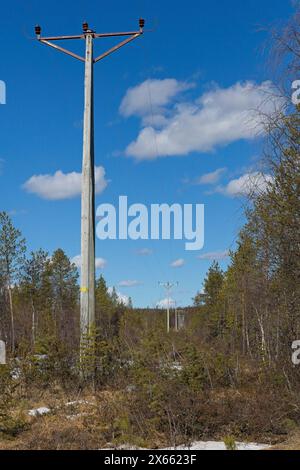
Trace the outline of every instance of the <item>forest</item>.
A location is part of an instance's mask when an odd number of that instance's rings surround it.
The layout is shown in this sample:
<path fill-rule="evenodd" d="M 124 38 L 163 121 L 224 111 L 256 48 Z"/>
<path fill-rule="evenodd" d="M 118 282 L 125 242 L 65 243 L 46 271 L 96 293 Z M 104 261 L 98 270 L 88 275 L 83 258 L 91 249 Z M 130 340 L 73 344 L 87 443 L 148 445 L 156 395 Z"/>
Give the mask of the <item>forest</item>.
<path fill-rule="evenodd" d="M 260 165 L 273 178 L 265 183 L 263 192 L 257 188 L 243 204 L 246 222 L 239 233 L 226 270 L 214 261 L 190 304 L 185 310 L 185 327 L 176 332 L 172 323 L 169 335 L 165 329 L 166 313 L 160 309 L 140 309 L 121 303 L 115 290 L 109 291 L 103 276 L 98 277 L 96 284 L 96 321 L 92 332 L 86 335 L 83 356 L 79 359 L 80 339 L 79 314 L 79 272 L 61 248 L 50 254 L 42 249 L 28 254 L 25 240 L 8 213 L 0 212 L 0 337 L 7 345 L 7 364 L 0 367 L 0 449 L 95 449 L 127 445 L 151 448 L 172 445 L 188 444 L 196 440 L 222 439 L 231 448 L 236 441 L 253 441 L 280 446 L 300 446 L 300 367 L 292 362 L 292 343 L 300 339 L 300 105 L 292 103 L 292 82 L 300 76 L 300 13 L 282 30 L 272 32 L 272 66 L 277 79 L 277 86 L 273 93 L 280 95 L 282 106 L 271 116 L 260 116 L 265 122 L 265 140 Z M 27 413 L 40 407 L 48 408 L 45 414 Z"/>

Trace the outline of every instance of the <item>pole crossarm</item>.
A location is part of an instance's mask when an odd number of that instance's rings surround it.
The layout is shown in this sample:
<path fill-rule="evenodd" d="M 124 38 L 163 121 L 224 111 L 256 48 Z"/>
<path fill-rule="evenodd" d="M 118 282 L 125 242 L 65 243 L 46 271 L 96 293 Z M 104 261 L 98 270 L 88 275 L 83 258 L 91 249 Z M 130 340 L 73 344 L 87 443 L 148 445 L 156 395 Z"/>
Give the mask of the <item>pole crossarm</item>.
<path fill-rule="evenodd" d="M 78 55 L 74 53 L 51 42 L 47 40 L 43 39 L 39 39 L 40 42 L 53 48 L 61 52 L 71 56 L 83 62 L 85 62 L 85 58 Z"/>
<path fill-rule="evenodd" d="M 59 36 L 41 37 L 37 38 L 42 41 L 54 41 L 65 40 L 80 39 L 84 39 L 85 37 L 85 35 L 83 34 L 79 35 L 69 35 Z"/>
<path fill-rule="evenodd" d="M 137 32 L 127 39 L 118 44 L 99 56 L 94 59 L 94 63 L 95 63 L 103 59 L 109 55 L 115 52 L 119 49 L 124 46 L 130 42 L 134 40 L 142 34 L 144 34 L 141 32 Z"/>
<path fill-rule="evenodd" d="M 123 32 L 105 33 L 94 33 L 94 38 L 98 38 L 113 37 L 128 36 L 132 36 L 138 34 L 138 35 L 142 34 L 143 31 L 141 30 L 139 31 Z"/>
<path fill-rule="evenodd" d="M 142 18 L 139 21 L 140 30 L 136 31 L 123 32 L 103 33 L 97 33 L 89 28 L 87 23 L 83 23 L 83 34 L 77 35 L 51 36 L 45 37 L 41 37 L 41 28 L 39 25 L 35 27 L 35 31 L 37 36 L 38 41 L 59 51 L 83 62 L 86 62 L 86 58 L 85 58 L 54 43 L 51 41 L 86 39 L 86 36 L 89 35 L 94 39 L 104 38 L 119 37 L 129 36 L 129 37 L 112 48 L 93 59 L 93 64 L 103 59 L 140 36 L 144 33 L 144 26 L 145 22 Z"/>

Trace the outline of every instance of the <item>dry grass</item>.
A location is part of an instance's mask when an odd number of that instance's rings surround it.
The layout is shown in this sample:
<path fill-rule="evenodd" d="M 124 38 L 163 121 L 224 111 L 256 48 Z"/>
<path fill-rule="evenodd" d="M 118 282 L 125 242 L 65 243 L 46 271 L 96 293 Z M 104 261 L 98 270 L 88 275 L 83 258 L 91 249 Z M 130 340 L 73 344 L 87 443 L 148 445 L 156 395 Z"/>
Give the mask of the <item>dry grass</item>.
<path fill-rule="evenodd" d="M 57 386 L 49 390 L 40 390 L 32 391 L 30 398 L 20 400 L 19 405 L 14 411 L 15 416 L 21 416 L 25 425 L 16 436 L 0 435 L 0 449 L 21 450 L 89 450 L 97 449 L 130 443 L 139 447 L 165 448 L 168 444 L 166 436 L 155 428 L 142 438 L 144 429 L 137 430 L 135 425 L 134 432 L 129 419 L 129 408 L 135 401 L 135 397 L 129 397 L 120 392 L 114 391 L 103 391 L 96 394 L 89 390 L 75 394 L 66 392 Z M 220 390 L 211 393 L 206 403 L 200 401 L 198 428 L 201 433 L 201 440 L 220 440 L 225 435 L 231 434 L 240 440 L 246 440 L 276 444 L 271 449 L 294 450 L 300 449 L 300 431 L 295 423 L 291 423 L 294 427 L 281 433 L 276 431 L 277 425 L 271 433 L 268 427 L 263 412 L 266 403 L 261 396 L 248 391 L 236 391 Z M 51 413 L 43 416 L 35 417 L 28 417 L 28 409 L 35 409 L 41 407 L 51 408 Z M 272 421 L 277 420 L 276 410 L 271 409 Z M 254 408 L 258 412 L 253 416 Z M 247 428 L 250 422 L 252 427 Z"/>
<path fill-rule="evenodd" d="M 20 432 L 16 437 L 11 437 L 0 434 L 0 449 L 21 450 L 46 450 L 51 449 L 55 450 L 98 449 L 105 444 L 105 430 L 97 416 L 95 396 L 89 394 L 82 396 L 67 396 L 62 394 L 61 390 L 57 390 L 56 394 L 45 392 L 43 396 L 39 396 L 37 401 L 30 400 L 20 403 L 20 408 L 13 413 L 22 415 L 24 423 L 26 424 L 25 430 Z M 40 408 L 45 407 L 50 408 L 51 413 L 42 416 L 32 417 L 28 416 L 28 410 Z"/>
<path fill-rule="evenodd" d="M 299 430 L 295 432 L 285 441 L 272 447 L 270 450 L 300 450 L 300 432 Z"/>
<path fill-rule="evenodd" d="M 0 442 L 0 449 L 27 450 L 75 450 L 80 449 L 84 450 L 91 449 L 98 449 L 102 445 L 101 433 L 96 431 L 96 429 L 91 430 L 81 419 L 75 422 L 52 416 L 50 417 L 38 418 L 29 431 L 26 431 L 14 440 L 4 440 Z"/>
<path fill-rule="evenodd" d="M 0 450 L 95 450 L 107 447 L 112 447 L 132 441 L 135 445 L 135 438 L 128 433 L 126 422 L 122 422 L 122 415 L 126 414 L 125 400 L 120 392 L 103 391 L 96 394 L 88 393 L 73 395 L 65 395 L 61 389 L 57 389 L 55 393 L 47 391 L 43 393 L 39 392 L 34 394 L 36 401 L 32 399 L 21 402 L 19 408 L 14 410 L 14 414 L 21 416 L 24 423 L 26 423 L 25 430 L 21 430 L 15 437 L 0 433 Z M 49 414 L 33 417 L 28 416 L 28 410 L 40 408 L 45 407 L 51 410 Z"/>

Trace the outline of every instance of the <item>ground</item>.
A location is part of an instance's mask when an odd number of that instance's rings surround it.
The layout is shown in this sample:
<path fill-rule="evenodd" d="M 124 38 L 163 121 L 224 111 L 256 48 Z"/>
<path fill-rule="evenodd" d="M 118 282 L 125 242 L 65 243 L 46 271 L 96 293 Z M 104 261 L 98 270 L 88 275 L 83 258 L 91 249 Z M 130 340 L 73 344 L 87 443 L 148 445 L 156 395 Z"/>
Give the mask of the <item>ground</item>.
<path fill-rule="evenodd" d="M 108 392 L 103 392 L 96 397 L 92 394 L 64 395 L 58 388 L 57 393 L 44 393 L 40 400 L 20 402 L 20 407 L 14 416 L 21 420 L 22 426 L 16 433 L 6 434 L 0 434 L 0 449 L 22 450 L 26 449 L 37 450 L 49 449 L 64 450 L 113 448 L 117 446 L 135 448 L 147 447 L 144 445 L 122 442 L 118 442 L 117 435 L 115 440 L 111 438 L 113 434 L 113 421 L 107 425 L 106 417 L 103 419 L 102 410 L 112 398 Z M 282 437 L 283 442 L 272 446 L 266 445 L 267 441 L 262 439 L 263 444 L 256 446 L 252 444 L 253 440 L 249 438 L 247 444 L 238 444 L 238 449 L 257 449 L 288 450 L 300 450 L 300 429 L 294 429 L 286 438 Z M 221 440 L 212 438 L 191 443 L 191 448 L 195 450 L 224 450 L 225 446 Z M 147 443 L 148 447 L 164 449 L 171 448 L 163 438 Z"/>
<path fill-rule="evenodd" d="M 271 447 L 271 450 L 300 450 L 300 430 L 296 430 L 291 436 L 289 436 L 287 440 L 281 443 Z"/>

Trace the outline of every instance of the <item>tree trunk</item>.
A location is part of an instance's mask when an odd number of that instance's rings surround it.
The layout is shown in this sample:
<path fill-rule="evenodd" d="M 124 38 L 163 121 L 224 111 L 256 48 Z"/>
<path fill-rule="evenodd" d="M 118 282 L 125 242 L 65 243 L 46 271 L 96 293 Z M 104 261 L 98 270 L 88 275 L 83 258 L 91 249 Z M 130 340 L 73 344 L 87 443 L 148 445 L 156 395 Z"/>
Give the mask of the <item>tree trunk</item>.
<path fill-rule="evenodd" d="M 34 303 L 33 298 L 31 299 L 32 301 L 32 350 L 34 353 L 35 343 L 35 325 L 36 319 Z"/>
<path fill-rule="evenodd" d="M 12 354 L 14 354 L 15 350 L 15 332 L 14 317 L 14 313 L 12 297 L 12 290 L 10 285 L 9 284 L 8 290 L 9 302 L 10 308 L 11 326 L 11 346 Z"/>

